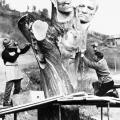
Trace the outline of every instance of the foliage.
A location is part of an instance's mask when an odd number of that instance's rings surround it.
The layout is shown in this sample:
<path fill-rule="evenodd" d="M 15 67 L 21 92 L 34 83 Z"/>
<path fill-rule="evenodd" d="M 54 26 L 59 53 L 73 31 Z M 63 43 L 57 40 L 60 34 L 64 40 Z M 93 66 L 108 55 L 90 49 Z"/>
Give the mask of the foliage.
<path fill-rule="evenodd" d="M 46 8 L 44 8 L 41 13 L 45 18 L 49 18 L 48 11 Z"/>
<path fill-rule="evenodd" d="M 120 54 L 119 50 L 120 48 L 119 47 L 115 48 L 107 48 L 106 46 L 106 48 L 102 50 L 106 59 L 108 63 L 108 65 L 111 69 L 115 70 L 115 66 L 117 70 L 120 70 L 120 63 L 119 65 L 120 61 Z"/>
<path fill-rule="evenodd" d="M 33 12 L 37 11 L 36 10 L 36 6 L 34 4 L 33 8 Z"/>
<path fill-rule="evenodd" d="M 0 105 L 4 104 L 3 103 L 4 93 L 0 93 Z"/>
<path fill-rule="evenodd" d="M 33 64 L 25 65 L 27 66 L 23 68 L 23 71 L 26 73 L 30 80 L 28 88 L 29 86 L 29 89 L 34 90 L 41 90 L 41 86 L 40 73 L 39 69 L 36 63 L 31 63 Z"/>

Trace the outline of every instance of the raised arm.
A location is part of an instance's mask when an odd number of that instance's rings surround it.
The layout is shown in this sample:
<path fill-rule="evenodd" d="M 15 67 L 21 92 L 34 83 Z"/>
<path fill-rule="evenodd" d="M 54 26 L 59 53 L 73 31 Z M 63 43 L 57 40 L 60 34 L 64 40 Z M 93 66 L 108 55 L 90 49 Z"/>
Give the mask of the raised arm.
<path fill-rule="evenodd" d="M 99 62 L 95 62 L 91 61 L 86 57 L 84 56 L 82 57 L 85 64 L 89 67 L 95 69 L 99 69 L 101 67 L 101 63 Z"/>
<path fill-rule="evenodd" d="M 30 48 L 30 44 L 26 44 L 24 48 L 20 49 L 20 50 L 19 54 L 23 54 L 27 52 Z"/>

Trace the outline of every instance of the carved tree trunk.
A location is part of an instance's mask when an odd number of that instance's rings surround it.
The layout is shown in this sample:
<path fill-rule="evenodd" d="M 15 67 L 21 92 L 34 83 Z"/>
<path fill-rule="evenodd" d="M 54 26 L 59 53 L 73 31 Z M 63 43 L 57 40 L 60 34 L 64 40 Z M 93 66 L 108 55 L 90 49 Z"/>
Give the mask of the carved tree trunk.
<path fill-rule="evenodd" d="M 43 55 L 45 59 L 44 64 L 45 62 L 46 66 L 44 69 L 40 68 L 40 78 L 43 84 L 42 83 L 41 87 L 44 91 L 46 98 L 54 96 L 63 95 L 67 95 L 72 93 L 76 91 L 74 89 L 73 87 L 70 76 L 68 74 L 68 69 L 65 70 L 65 65 L 63 68 L 63 60 L 61 59 L 61 55 L 60 50 L 57 44 L 58 39 L 57 41 L 56 36 L 57 38 L 60 31 L 61 33 L 61 31 L 56 28 L 61 26 L 55 24 L 53 27 L 54 27 L 55 31 L 50 31 L 52 32 L 51 35 L 54 39 L 53 39 L 49 41 L 50 38 L 48 37 L 49 39 L 38 42 L 37 43 L 39 49 L 37 50 L 40 51 L 36 54 L 38 55 L 42 54 Z M 38 116 L 39 114 L 40 119 L 47 120 L 58 120 L 59 118 L 58 110 L 58 106 L 49 106 L 51 107 L 43 108 L 41 111 L 40 109 Z M 62 119 L 78 120 L 80 119 L 79 114 L 79 110 L 78 106 L 72 108 L 72 106 L 66 107 L 67 106 L 63 106 L 62 109 Z M 30 33 L 28 29 L 26 27 L 26 18 L 22 18 L 20 22 L 19 20 L 19 28 L 28 41 L 28 42 L 32 43 L 32 40 L 30 36 L 33 33 Z M 79 67 L 81 63 L 80 62 L 79 56 L 78 54 L 78 58 L 75 59 L 75 69 L 76 75 L 82 75 L 83 71 L 83 70 L 81 69 L 85 67 L 83 66 L 79 68 L 76 67 L 78 65 Z M 85 48 L 86 41 L 84 39 L 84 38 L 85 33 L 83 36 L 83 42 Z M 77 78 L 75 81 L 78 84 L 78 80 Z M 80 86 L 78 85 L 77 86 L 77 90 L 79 90 L 78 87 Z M 57 32 L 58 34 L 56 34 L 56 30 Z M 72 81 L 74 81 L 74 79 L 73 77 L 73 79 Z M 32 21 L 34 21 L 33 19 Z M 30 22 L 29 20 L 28 22 Z M 82 45 L 81 47 L 83 47 Z M 38 61 L 40 62 L 42 61 Z M 39 63 L 41 64 L 43 63 Z M 69 67 L 68 65 L 67 67 Z"/>

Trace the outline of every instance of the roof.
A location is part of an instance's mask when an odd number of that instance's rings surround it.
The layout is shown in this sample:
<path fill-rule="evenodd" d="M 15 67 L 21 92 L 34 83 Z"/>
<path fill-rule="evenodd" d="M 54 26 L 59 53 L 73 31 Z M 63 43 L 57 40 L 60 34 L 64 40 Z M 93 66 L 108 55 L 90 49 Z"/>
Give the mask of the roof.
<path fill-rule="evenodd" d="M 106 39 L 120 39 L 120 35 L 111 35 Z"/>

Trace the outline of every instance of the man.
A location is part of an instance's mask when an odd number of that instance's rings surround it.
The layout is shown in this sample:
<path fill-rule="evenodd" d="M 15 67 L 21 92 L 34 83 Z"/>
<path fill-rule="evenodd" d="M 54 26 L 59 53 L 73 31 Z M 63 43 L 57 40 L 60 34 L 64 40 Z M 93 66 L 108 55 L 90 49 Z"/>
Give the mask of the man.
<path fill-rule="evenodd" d="M 98 51 L 97 50 L 98 44 L 99 43 L 95 42 L 92 44 L 91 45 L 93 48 L 94 52 Z"/>
<path fill-rule="evenodd" d="M 18 64 L 17 59 L 19 56 L 20 55 L 26 53 L 30 48 L 30 44 L 27 44 L 24 48 L 20 49 L 17 43 L 18 42 L 16 42 L 13 40 L 11 40 L 7 38 L 6 37 L 3 41 L 3 45 L 5 49 L 3 50 L 2 55 L 3 63 L 4 61 L 6 71 L 5 72 L 7 82 L 6 83 L 5 93 L 4 95 L 3 106 L 9 106 L 12 104 L 8 101 L 10 100 L 10 96 L 13 85 L 14 85 L 14 89 L 13 94 L 18 94 L 20 92 L 21 86 L 21 81 L 23 78 L 23 76 L 21 72 L 18 67 Z"/>
<path fill-rule="evenodd" d="M 104 57 L 103 53 L 102 53 L 98 51 L 96 51 L 95 53 L 94 60 L 96 61 L 90 61 L 86 56 L 85 58 L 84 52 L 81 53 L 81 57 L 82 57 L 84 62 L 88 67 L 93 68 L 96 72 L 98 79 L 99 82 L 97 83 L 101 86 L 99 86 L 99 90 L 94 92 L 96 93 L 95 94 L 99 96 L 102 96 L 106 94 L 107 92 L 108 91 L 113 88 L 114 84 L 114 82 L 110 75 L 110 73 L 106 60 L 105 61 Z M 93 82 L 93 88 L 94 86 L 95 82 L 94 84 Z"/>

